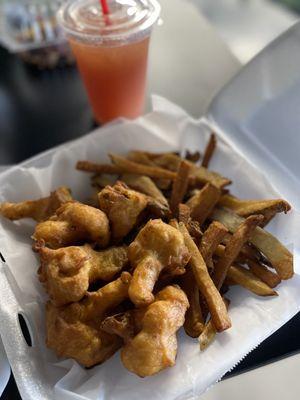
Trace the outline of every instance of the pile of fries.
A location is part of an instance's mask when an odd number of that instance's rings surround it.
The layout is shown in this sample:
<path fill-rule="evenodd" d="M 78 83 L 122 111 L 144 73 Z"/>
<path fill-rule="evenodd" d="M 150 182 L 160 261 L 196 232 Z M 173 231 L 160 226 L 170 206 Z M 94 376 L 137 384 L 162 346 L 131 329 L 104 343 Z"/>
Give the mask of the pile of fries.
<path fill-rule="evenodd" d="M 287 248 L 264 228 L 278 213 L 290 211 L 290 206 L 285 200 L 241 200 L 229 192 L 230 180 L 208 169 L 209 164 L 217 144 L 213 133 L 203 155 L 188 152 L 183 159 L 176 153 L 151 153 L 144 151 L 131 151 L 126 157 L 110 153 L 111 164 L 96 164 L 89 161 L 78 161 L 76 169 L 93 173 L 91 182 L 96 194 L 84 204 L 73 199 L 68 187 L 60 187 L 45 198 L 17 203 L 1 203 L 0 210 L 1 215 L 10 219 L 32 218 L 37 221 L 33 235 L 33 249 L 40 257 L 39 278 L 50 298 L 46 305 L 47 346 L 55 351 L 58 356 L 73 358 L 87 368 L 103 362 L 121 348 L 121 359 L 126 369 L 142 377 L 152 375 L 175 364 L 177 349 L 176 332 L 183 326 L 188 336 L 199 339 L 201 351 L 212 342 L 217 333 L 230 328 L 230 302 L 227 296 L 231 286 L 238 285 L 258 296 L 277 296 L 275 288 L 280 282 L 293 276 L 293 258 Z"/>

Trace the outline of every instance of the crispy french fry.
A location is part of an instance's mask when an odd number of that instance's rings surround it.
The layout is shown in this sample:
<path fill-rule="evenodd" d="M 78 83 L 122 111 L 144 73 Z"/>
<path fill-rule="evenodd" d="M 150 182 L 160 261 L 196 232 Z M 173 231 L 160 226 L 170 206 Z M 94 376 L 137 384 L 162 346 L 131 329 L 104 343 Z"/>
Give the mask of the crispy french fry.
<path fill-rule="evenodd" d="M 247 264 L 251 272 L 265 283 L 270 287 L 273 288 L 277 286 L 281 281 L 280 277 L 275 273 L 271 271 L 264 265 L 259 263 L 260 262 L 254 261 L 249 259 L 248 261 L 247 259 Z"/>
<path fill-rule="evenodd" d="M 209 141 L 204 152 L 204 154 L 202 162 L 202 166 L 206 168 L 208 168 L 209 163 L 214 153 L 217 143 L 216 138 L 214 133 L 211 133 Z"/>
<path fill-rule="evenodd" d="M 185 316 L 185 320 L 184 327 L 185 331 L 189 336 L 194 338 L 199 336 L 202 331 L 204 327 L 204 323 L 199 300 L 199 291 L 198 287 L 195 282 L 192 270 L 190 270 L 181 278 L 182 287 L 186 294 L 188 298 L 190 306 L 187 311 Z"/>
<path fill-rule="evenodd" d="M 242 247 L 249 239 L 254 230 L 262 220 L 264 216 L 255 215 L 249 217 L 239 225 L 237 229 L 232 236 L 225 249 L 224 255 L 219 259 L 215 266 L 213 276 L 213 280 L 217 288 L 220 289 L 226 277 L 229 268 L 236 259 L 240 252 Z"/>
<path fill-rule="evenodd" d="M 150 196 L 154 199 L 160 202 L 165 205 L 168 205 L 168 201 L 162 193 L 155 184 L 152 179 L 146 176 L 137 175 L 131 174 L 125 174 L 120 177 L 120 180 L 124 182 L 131 188 L 135 190 Z"/>
<path fill-rule="evenodd" d="M 239 265 L 232 265 L 229 269 L 227 275 L 229 279 L 252 292 L 260 296 L 270 296 L 279 295 L 265 283 L 263 282 L 250 271 L 243 267 Z"/>
<path fill-rule="evenodd" d="M 206 301 L 217 331 L 222 331 L 231 327 L 231 323 L 224 302 L 220 294 L 209 275 L 206 265 L 201 254 L 185 226 L 181 221 L 179 224 L 179 230 L 183 235 L 186 247 L 187 247 L 191 255 L 190 264 L 192 268 L 196 282 L 200 291 L 203 295 Z"/>
<path fill-rule="evenodd" d="M 185 204 L 179 204 L 178 209 L 178 218 L 179 222 L 183 222 L 186 226 L 190 221 L 190 208 Z"/>
<path fill-rule="evenodd" d="M 180 164 L 178 169 L 176 178 L 173 183 L 172 191 L 170 201 L 170 208 L 173 214 L 177 213 L 178 206 L 182 201 L 186 193 L 188 186 L 189 175 L 191 170 L 191 166 L 190 165 L 187 161 L 183 160 Z"/>
<path fill-rule="evenodd" d="M 259 227 L 256 227 L 249 241 L 263 253 L 276 270 L 281 279 L 290 279 L 293 275 L 293 256 L 285 246 L 276 238 L 270 233 Z M 212 217 L 213 220 L 216 220 L 224 224 L 230 232 L 234 232 L 244 219 L 231 211 L 223 208 L 219 208 L 214 210 Z"/>
<path fill-rule="evenodd" d="M 177 173 L 159 167 L 151 166 L 146 165 L 137 163 L 115 154 L 109 154 L 112 161 L 115 166 L 123 173 L 125 172 L 139 175 L 143 175 L 148 176 L 152 178 L 162 178 L 166 179 L 175 180 L 177 176 Z"/>
<path fill-rule="evenodd" d="M 179 156 L 173 153 L 164 153 L 152 158 L 152 160 L 155 164 L 156 165 L 162 168 L 167 169 L 174 172 L 177 172 L 180 165 L 183 159 Z M 192 162 L 191 164 L 190 162 L 191 166 L 193 166 Z"/>
<path fill-rule="evenodd" d="M 200 251 L 207 266 L 212 271 L 214 267 L 213 264 L 212 257 L 218 246 L 228 231 L 226 227 L 222 224 L 214 220 L 209 226 L 203 235 L 200 244 Z"/>
<path fill-rule="evenodd" d="M 287 201 L 281 199 L 271 200 L 242 200 L 232 196 L 228 194 L 221 196 L 218 204 L 224 207 L 228 208 L 232 210 L 237 214 L 241 216 L 246 217 L 255 214 L 259 214 L 265 217 L 263 224 L 266 225 L 276 214 L 282 212 L 286 213 L 292 208 Z"/>
<path fill-rule="evenodd" d="M 105 173 L 106 174 L 120 175 L 123 171 L 122 169 L 117 166 L 113 164 L 101 164 L 95 163 L 88 161 L 78 161 L 76 165 L 76 169 L 79 170 L 89 172 L 93 172 L 99 174 Z"/>
<path fill-rule="evenodd" d="M 198 339 L 200 346 L 200 350 L 202 351 L 206 349 L 212 342 L 214 340 L 217 333 L 216 329 L 212 320 L 210 319 L 205 325 L 205 326 Z M 229 300 L 224 298 L 224 302 L 227 308 L 228 309 L 230 301 Z"/>
<path fill-rule="evenodd" d="M 194 178 L 194 183 L 199 184 L 199 183 L 204 184 L 209 182 L 219 188 L 222 188 L 232 182 L 228 179 L 223 177 L 216 172 L 210 171 L 206 168 L 202 166 L 198 166 L 192 163 L 190 163 L 193 170 L 191 174 Z M 160 155 L 156 155 L 152 157 L 147 153 L 148 157 L 150 157 L 153 162 L 158 166 L 169 170 L 175 172 L 178 170 L 179 165 L 182 160 L 182 158 L 177 155 L 173 153 L 165 153 Z"/>
<path fill-rule="evenodd" d="M 137 163 L 150 166 L 157 167 L 157 165 L 153 160 L 154 158 L 164 156 L 170 153 L 159 153 L 161 154 L 151 153 L 142 151 L 138 151 L 134 150 L 136 151 L 130 151 L 127 156 L 128 159 Z M 157 178 L 155 182 L 157 186 L 158 187 L 163 190 L 168 189 L 170 186 L 171 182 L 169 179 Z M 174 171 L 175 172 L 177 171 L 177 167 Z"/>
<path fill-rule="evenodd" d="M 191 211 L 191 215 L 192 219 L 197 220 L 201 226 L 212 211 L 218 201 L 220 197 L 220 190 L 211 184 L 207 183 L 205 186 L 185 203 L 190 207 Z"/>

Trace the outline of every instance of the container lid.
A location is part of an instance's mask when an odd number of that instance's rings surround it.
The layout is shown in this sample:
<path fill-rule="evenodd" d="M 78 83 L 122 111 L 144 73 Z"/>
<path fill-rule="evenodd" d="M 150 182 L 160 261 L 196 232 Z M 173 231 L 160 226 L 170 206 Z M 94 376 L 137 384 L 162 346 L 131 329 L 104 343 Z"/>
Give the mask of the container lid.
<path fill-rule="evenodd" d="M 125 42 L 139 40 L 148 34 L 153 25 L 158 19 L 160 12 L 160 4 L 155 0 L 108 0 L 109 14 L 104 15 L 99 0 L 71 0 L 62 5 L 59 11 L 58 16 L 59 20 L 66 32 L 68 34 L 74 37 L 78 40 L 88 41 L 97 44 L 102 44 L 116 42 Z"/>
<path fill-rule="evenodd" d="M 300 23 L 297 23 L 268 46 L 236 75 L 217 95 L 213 100 L 208 111 L 208 119 L 215 127 L 237 150 L 241 150 L 244 155 L 264 173 L 272 184 L 296 207 L 300 210 L 300 77 Z"/>

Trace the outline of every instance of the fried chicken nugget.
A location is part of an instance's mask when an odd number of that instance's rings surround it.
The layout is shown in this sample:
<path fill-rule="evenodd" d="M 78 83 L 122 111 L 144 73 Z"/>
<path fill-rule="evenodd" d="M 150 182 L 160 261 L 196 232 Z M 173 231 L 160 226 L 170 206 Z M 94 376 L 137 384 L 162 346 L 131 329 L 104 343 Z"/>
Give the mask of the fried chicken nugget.
<path fill-rule="evenodd" d="M 176 285 L 173 286 L 168 286 L 162 290 L 157 294 L 153 303 L 149 305 L 142 320 L 142 329 L 131 341 L 130 339 L 121 350 L 121 358 L 124 365 L 128 370 L 142 377 L 153 375 L 166 368 L 174 365 L 177 352 L 177 342 L 176 333 L 183 324 L 185 313 L 190 304 L 184 292 Z"/>
<path fill-rule="evenodd" d="M 47 219 L 54 214 L 57 209 L 63 204 L 67 202 L 72 200 L 70 189 L 66 187 L 59 187 L 56 191 L 51 192 L 50 196 L 36 200 L 32 200 L 15 203 L 5 202 L 0 205 L 0 214 L 7 218 L 11 220 L 17 220 L 25 218 L 32 218 L 38 222 L 43 221 Z"/>
<path fill-rule="evenodd" d="M 53 304 L 60 306 L 73 302 L 79 301 L 88 291 L 89 284 L 99 280 L 109 281 L 119 272 L 124 268 L 128 261 L 126 246 L 117 247 L 113 247 L 103 251 L 94 251 L 90 245 L 87 244 L 83 246 L 74 246 L 62 248 L 55 250 L 44 247 L 40 247 L 39 252 L 41 259 L 41 266 L 39 270 L 39 278 L 44 284 Z"/>
<path fill-rule="evenodd" d="M 110 236 L 109 223 L 108 219 L 104 212 L 96 208 L 74 201 L 63 204 L 57 211 L 55 215 L 46 221 L 37 224 L 33 237 L 34 240 L 39 242 L 43 240 L 48 247 L 55 249 L 84 241 L 96 242 L 101 247 L 105 247 L 108 245 Z"/>
<path fill-rule="evenodd" d="M 81 364 L 88 367 L 101 363 L 114 354 L 121 345 L 122 341 L 118 336 L 109 334 L 100 330 L 99 326 L 106 313 L 118 305 L 128 297 L 128 288 L 131 276 L 128 272 L 123 272 L 121 277 L 103 287 L 96 292 L 91 293 L 81 301 L 64 307 L 57 308 L 49 301 L 46 306 L 46 328 L 47 332 L 46 343 L 48 347 L 54 350 L 59 357 L 73 358 Z"/>
<path fill-rule="evenodd" d="M 106 186 L 98 195 L 100 209 L 106 213 L 111 224 L 112 230 L 112 236 L 115 241 L 119 241 L 129 233 L 135 225 L 140 214 L 146 207 L 148 203 L 148 197 L 143 194 L 130 189 L 124 184 L 118 181 L 114 186 Z"/>
<path fill-rule="evenodd" d="M 141 307 L 150 304 L 154 299 L 152 292 L 154 285 L 157 280 L 159 275 L 164 268 L 182 268 L 184 273 L 184 266 L 188 263 L 190 256 L 182 235 L 178 230 L 158 219 L 156 220 L 150 220 L 140 231 L 133 242 L 129 245 L 128 252 L 129 261 L 134 268 L 133 277 L 129 289 L 129 296 L 131 300 L 137 307 Z"/>

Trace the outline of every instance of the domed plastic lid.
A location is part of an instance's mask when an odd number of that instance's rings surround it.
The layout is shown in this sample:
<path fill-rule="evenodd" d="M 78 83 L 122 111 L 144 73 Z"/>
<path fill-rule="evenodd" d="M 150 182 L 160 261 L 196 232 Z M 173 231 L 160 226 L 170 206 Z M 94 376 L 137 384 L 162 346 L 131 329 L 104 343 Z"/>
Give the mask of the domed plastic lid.
<path fill-rule="evenodd" d="M 102 12 L 99 0 L 72 0 L 63 4 L 58 13 L 58 20 L 63 27 L 66 33 L 77 40 L 90 42 L 96 44 L 102 44 L 125 43 L 140 40 L 145 36 L 149 35 L 153 25 L 158 19 L 160 12 L 160 4 L 155 0 L 112 0 L 108 1 L 110 13 L 106 15 Z"/>

